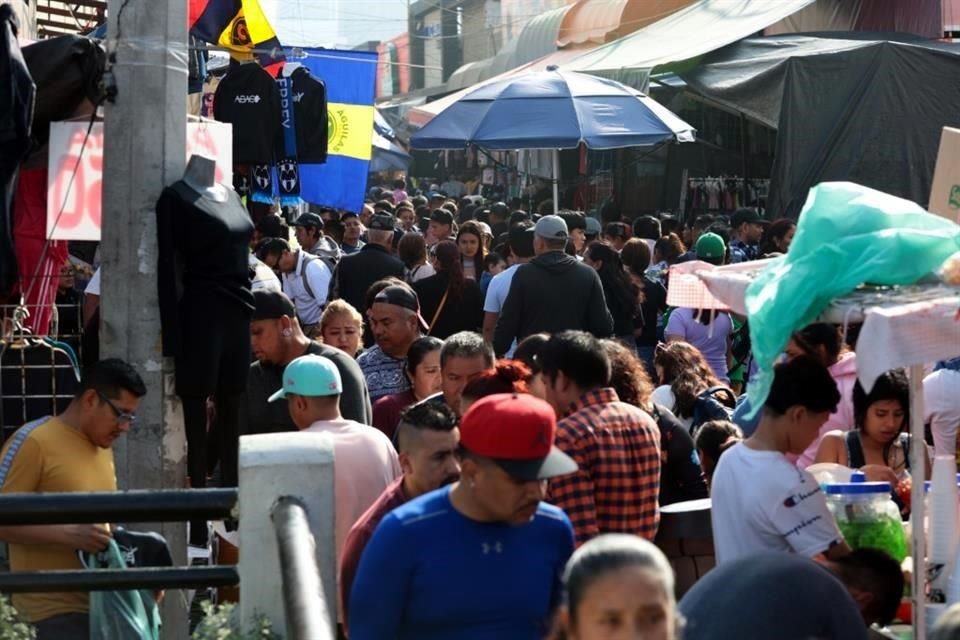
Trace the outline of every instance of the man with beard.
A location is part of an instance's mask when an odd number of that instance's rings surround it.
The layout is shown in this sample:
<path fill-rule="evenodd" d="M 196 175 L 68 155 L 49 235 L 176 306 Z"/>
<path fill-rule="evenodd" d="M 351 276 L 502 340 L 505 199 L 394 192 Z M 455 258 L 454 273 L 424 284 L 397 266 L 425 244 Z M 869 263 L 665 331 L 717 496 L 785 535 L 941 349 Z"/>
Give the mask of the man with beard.
<path fill-rule="evenodd" d="M 459 439 L 456 414 L 445 404 L 419 403 L 403 411 L 395 434 L 403 476 L 393 483 L 353 526 L 345 542 L 340 560 L 340 573 L 338 585 L 342 609 L 341 623 L 346 627 L 350 590 L 363 552 L 380 522 L 390 511 L 419 496 L 457 481 L 460 475 L 460 468 L 456 455 Z"/>
<path fill-rule="evenodd" d="M 364 552 L 351 590 L 349 634 L 352 640 L 382 640 L 386 638 L 480 638 L 543 639 L 561 593 L 560 576 L 574 546 L 572 527 L 563 511 L 543 502 L 547 479 L 577 471 L 575 462 L 553 446 L 557 425 L 553 409 L 543 401 L 526 394 L 495 394 L 477 401 L 463 417 L 460 427 L 461 480 L 448 487 L 427 493 L 395 509 L 382 519 Z"/>
<path fill-rule="evenodd" d="M 340 350 L 311 340 L 304 335 L 297 320 L 293 304 L 284 293 L 273 291 L 253 291 L 255 309 L 251 323 L 251 342 L 252 352 L 257 361 L 249 367 L 245 411 L 241 410 L 241 434 L 271 433 L 298 430 L 285 406 L 269 403 L 268 399 L 273 392 L 282 386 L 282 373 L 286 365 L 302 355 L 319 355 L 330 359 L 336 365 L 342 380 L 343 392 L 339 403 L 343 418 L 368 425 L 372 423 L 372 409 L 370 397 L 363 375 L 354 359 Z"/>

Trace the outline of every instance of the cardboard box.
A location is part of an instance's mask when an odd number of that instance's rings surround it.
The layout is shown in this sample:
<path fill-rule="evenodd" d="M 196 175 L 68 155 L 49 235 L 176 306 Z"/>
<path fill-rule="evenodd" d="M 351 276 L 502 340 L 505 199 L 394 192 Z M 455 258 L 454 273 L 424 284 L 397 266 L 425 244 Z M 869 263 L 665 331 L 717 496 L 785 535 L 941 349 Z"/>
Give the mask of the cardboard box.
<path fill-rule="evenodd" d="M 960 129 L 944 127 L 942 133 L 932 185 L 928 209 L 932 213 L 942 216 L 956 222 L 960 222 Z"/>

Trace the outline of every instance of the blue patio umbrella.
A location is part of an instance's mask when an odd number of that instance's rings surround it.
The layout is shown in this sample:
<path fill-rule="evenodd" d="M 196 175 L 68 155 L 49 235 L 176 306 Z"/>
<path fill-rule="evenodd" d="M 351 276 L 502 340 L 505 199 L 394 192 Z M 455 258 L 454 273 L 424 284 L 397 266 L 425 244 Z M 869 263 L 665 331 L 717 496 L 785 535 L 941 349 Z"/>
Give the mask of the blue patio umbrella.
<path fill-rule="evenodd" d="M 583 142 L 588 148 L 600 150 L 637 146 L 650 146 L 669 141 L 686 142 L 695 140 L 694 129 L 656 101 L 630 87 L 609 79 L 548 67 L 546 71 L 521 74 L 481 86 L 448 107 L 411 137 L 411 147 L 421 149 L 459 149 L 472 145 L 492 150 L 533 149 L 553 149 L 553 191 L 555 208 L 558 200 L 559 149 L 577 148 Z"/>

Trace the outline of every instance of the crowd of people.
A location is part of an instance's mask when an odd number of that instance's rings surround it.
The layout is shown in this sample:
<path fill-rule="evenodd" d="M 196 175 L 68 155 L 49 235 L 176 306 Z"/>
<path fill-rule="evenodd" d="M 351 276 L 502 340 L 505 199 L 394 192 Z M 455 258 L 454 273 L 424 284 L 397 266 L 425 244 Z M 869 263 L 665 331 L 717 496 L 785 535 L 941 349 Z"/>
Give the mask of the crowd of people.
<path fill-rule="evenodd" d="M 396 638 L 691 638 L 866 638 L 869 625 L 892 622 L 905 587 L 900 565 L 880 550 L 849 548 L 808 465 L 828 461 L 863 470 L 870 479 L 895 483 L 928 469 L 909 469 L 907 382 L 902 371 L 887 372 L 868 394 L 856 381 L 855 349 L 836 326 L 815 323 L 796 332 L 774 372 L 772 388 L 760 407 L 751 402 L 746 383 L 755 371 L 745 319 L 723 312 L 666 307 L 671 265 L 695 259 L 719 265 L 787 253 L 797 225 L 784 219 L 769 224 L 750 208 L 725 216 L 700 215 L 684 226 L 672 215 L 600 220 L 575 212 L 533 214 L 510 205 L 431 194 L 411 196 L 400 184 L 371 198 L 360 212 L 310 211 L 288 221 L 274 214 L 257 222 L 250 255 L 254 308 L 250 334 L 252 358 L 240 413 L 239 434 L 303 431 L 329 434 L 334 447 L 338 617 L 342 634 L 358 640 Z M 103 361 L 90 368 L 71 407 L 60 416 L 20 429 L 0 455 L 2 492 L 116 489 L 109 447 L 134 424 L 138 398 L 148 391 L 123 362 Z M 672 566 L 656 544 L 662 506 L 710 497 L 716 566 L 677 602 Z M 101 525 L 0 528 L 14 569 L 79 568 L 73 549 L 101 550 L 111 534 Z M 75 594 L 17 595 L 15 605 L 39 629 L 42 640 L 84 627 L 86 599 Z M 215 473 L 215 455 L 191 463 L 191 473 Z M 956 432 L 955 415 L 943 409 L 933 422 Z M 955 374 L 958 362 L 940 368 Z"/>

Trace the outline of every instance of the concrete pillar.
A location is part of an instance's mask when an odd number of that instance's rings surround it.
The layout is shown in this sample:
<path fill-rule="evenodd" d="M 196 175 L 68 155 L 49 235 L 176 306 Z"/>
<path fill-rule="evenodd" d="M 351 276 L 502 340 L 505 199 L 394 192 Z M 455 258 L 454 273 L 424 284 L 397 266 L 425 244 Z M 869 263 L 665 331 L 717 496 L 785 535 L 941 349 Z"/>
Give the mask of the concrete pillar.
<path fill-rule="evenodd" d="M 183 0 L 140 1 L 110 0 L 107 47 L 109 64 L 103 82 L 116 91 L 113 101 L 104 105 L 104 157 L 102 195 L 102 236 L 101 357 L 120 357 L 136 367 L 149 391 L 139 406 L 137 424 L 115 449 L 116 471 L 121 489 L 164 489 L 185 487 L 186 439 L 178 400 L 173 395 L 172 362 L 161 355 L 157 281 L 157 248 L 155 204 L 163 188 L 182 177 L 186 159 L 187 25 L 187 3 Z M 163 638 L 179 640 L 187 636 L 189 604 L 185 591 L 168 593 L 163 605 Z M 185 525 L 179 522 L 135 526 L 159 530 L 169 541 L 175 564 L 186 565 Z"/>
<path fill-rule="evenodd" d="M 282 633 L 286 626 L 282 596 L 281 576 L 276 538 L 270 515 L 274 503 L 282 496 L 298 497 L 306 505 L 310 528 L 315 539 L 316 557 L 323 588 L 327 619 L 331 621 L 331 639 L 336 636 L 334 625 L 337 609 L 335 539 L 334 534 L 334 458 L 332 441 L 328 436 L 310 433 L 280 433 L 246 436 L 240 439 L 239 462 L 239 496 L 240 524 L 239 533 L 240 615 L 245 630 L 258 614 L 266 616 L 272 623 L 274 631 Z"/>

